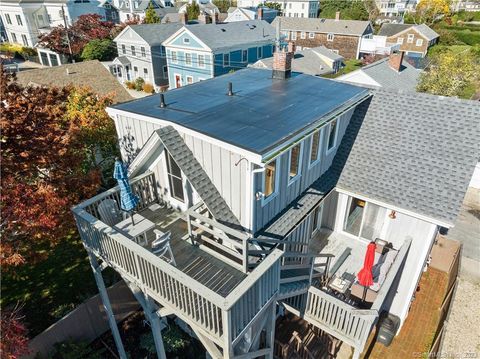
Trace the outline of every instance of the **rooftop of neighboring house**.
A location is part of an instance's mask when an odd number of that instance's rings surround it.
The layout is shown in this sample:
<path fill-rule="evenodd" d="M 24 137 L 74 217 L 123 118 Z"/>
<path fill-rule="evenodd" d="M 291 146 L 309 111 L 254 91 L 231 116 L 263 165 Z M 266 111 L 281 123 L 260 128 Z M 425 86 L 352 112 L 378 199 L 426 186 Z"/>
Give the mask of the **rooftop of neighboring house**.
<path fill-rule="evenodd" d="M 399 70 L 395 69 L 390 63 L 389 58 L 388 57 L 372 63 L 352 72 L 337 78 L 338 81 L 353 83 L 358 83 L 354 80 L 350 80 L 353 78 L 359 73 L 363 73 L 379 85 L 371 87 L 381 87 L 389 89 L 401 89 L 407 91 L 415 91 L 420 75 L 422 71 L 416 68 L 410 64 L 404 59 Z"/>
<path fill-rule="evenodd" d="M 278 13 L 278 10 L 269 8 L 267 7 L 243 7 L 245 8 L 237 7 L 230 7 L 227 11 L 228 14 L 232 13 L 237 10 L 242 12 L 249 20 L 253 20 L 255 19 L 258 12 L 259 8 L 261 8 L 263 12 L 263 16 L 262 19 L 270 23 L 274 20 Z"/>
<path fill-rule="evenodd" d="M 176 13 L 169 13 L 164 16 L 161 21 L 161 23 L 165 24 L 170 23 L 181 23 L 183 14 L 175 12 Z M 228 14 L 226 13 L 219 13 L 217 14 L 218 18 L 218 22 L 220 23 L 224 21 L 228 16 Z M 199 22 L 198 18 L 197 20 L 190 20 L 189 19 L 188 24 L 195 24 L 199 23 Z"/>
<path fill-rule="evenodd" d="M 331 73 L 333 72 L 332 66 L 333 62 L 343 61 L 343 57 L 324 47 L 323 46 L 313 48 L 295 52 L 292 62 L 292 71 L 314 76 Z M 273 57 L 258 60 L 252 67 L 271 69 L 273 65 Z"/>
<path fill-rule="evenodd" d="M 336 34 L 360 36 L 367 33 L 373 33 L 371 25 L 369 21 L 347 20 L 326 19 L 320 18 L 309 18 L 287 17 L 276 17 L 272 24 L 274 27 L 279 21 L 281 30 L 291 30 L 322 33 L 331 33 Z"/>
<path fill-rule="evenodd" d="M 378 35 L 381 36 L 385 36 L 389 37 L 394 36 L 408 29 L 413 28 L 425 37 L 429 41 L 439 37 L 437 33 L 425 24 L 416 25 L 412 24 L 402 24 L 384 23 L 380 29 Z"/>
<path fill-rule="evenodd" d="M 131 2 L 127 0 L 128 1 L 122 1 L 119 6 L 118 9 L 122 11 L 131 12 L 144 12 L 148 7 L 151 2 L 152 4 L 155 9 L 159 9 L 163 7 L 157 2 L 153 0 L 132 0 Z M 133 9 L 134 10 L 130 9 L 130 3 L 134 4 L 133 5 Z M 171 9 L 175 10 L 174 8 Z"/>
<path fill-rule="evenodd" d="M 275 29 L 267 22 L 263 20 L 250 20 L 248 21 L 243 21 L 227 23 L 211 24 L 199 24 L 185 25 L 184 27 L 213 51 L 225 48 L 249 44 L 272 42 L 275 40 Z"/>
<path fill-rule="evenodd" d="M 149 24 L 131 25 L 128 27 L 113 40 L 118 41 L 127 30 L 130 29 L 140 36 L 143 40 L 151 46 L 159 46 L 168 38 L 183 26 L 181 23 L 172 23 L 168 24 Z"/>
<path fill-rule="evenodd" d="M 82 87 L 88 86 L 95 92 L 100 95 L 114 94 L 113 98 L 115 103 L 129 101 L 133 99 L 125 89 L 103 65 L 97 60 L 82 62 L 53 67 L 21 71 L 17 73 L 17 81 L 24 86 L 28 85 L 41 86 L 54 86 L 61 87 L 70 85 Z"/>
<path fill-rule="evenodd" d="M 367 89 L 326 79 L 300 74 L 296 74 L 287 80 L 272 79 L 271 71 L 250 68 L 169 91 L 165 95 L 166 108 L 160 108 L 158 95 L 150 96 L 145 98 L 114 106 L 115 109 L 138 114 L 161 120 L 166 120 L 224 142 L 257 154 L 264 155 L 277 146 L 284 143 L 312 124 L 327 120 L 329 115 L 354 103 L 368 94 Z M 233 97 L 226 94 L 229 81 L 233 84 Z"/>

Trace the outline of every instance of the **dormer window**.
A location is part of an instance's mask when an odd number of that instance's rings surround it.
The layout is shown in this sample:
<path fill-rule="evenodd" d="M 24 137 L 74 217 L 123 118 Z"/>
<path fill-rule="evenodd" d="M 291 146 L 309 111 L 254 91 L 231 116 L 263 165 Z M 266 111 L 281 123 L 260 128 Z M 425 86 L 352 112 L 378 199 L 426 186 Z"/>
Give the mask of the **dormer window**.
<path fill-rule="evenodd" d="M 327 41 L 332 42 L 334 39 L 334 34 L 332 33 L 328 33 L 327 36 Z"/>

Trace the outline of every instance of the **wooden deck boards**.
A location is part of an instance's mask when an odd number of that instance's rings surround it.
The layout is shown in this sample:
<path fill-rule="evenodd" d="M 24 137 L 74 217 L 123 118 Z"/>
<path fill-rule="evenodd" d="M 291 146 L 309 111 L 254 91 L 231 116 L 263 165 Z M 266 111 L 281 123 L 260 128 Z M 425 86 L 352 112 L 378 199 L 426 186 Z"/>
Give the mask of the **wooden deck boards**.
<path fill-rule="evenodd" d="M 181 213 L 171 209 L 163 208 L 151 207 L 140 212 L 141 215 L 155 223 L 157 229 L 163 232 L 171 231 L 172 235 L 171 240 L 171 245 L 173 253 L 178 269 L 217 293 L 225 297 L 246 277 L 246 274 L 227 264 L 219 259 L 191 244 L 188 239 L 188 234 L 187 223 L 184 219 Z M 152 242 L 155 238 L 154 230 L 147 232 L 148 244 L 145 248 L 150 248 Z"/>

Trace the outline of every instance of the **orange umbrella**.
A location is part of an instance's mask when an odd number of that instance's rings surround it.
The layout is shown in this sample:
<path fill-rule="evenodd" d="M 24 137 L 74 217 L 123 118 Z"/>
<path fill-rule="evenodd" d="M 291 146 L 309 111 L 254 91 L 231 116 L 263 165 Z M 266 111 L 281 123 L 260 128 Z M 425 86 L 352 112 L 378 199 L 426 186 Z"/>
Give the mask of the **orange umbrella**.
<path fill-rule="evenodd" d="M 373 284 L 373 278 L 372 269 L 375 257 L 376 243 L 372 242 L 368 244 L 365 256 L 363 268 L 359 271 L 357 275 L 358 281 L 362 286 L 368 287 Z"/>

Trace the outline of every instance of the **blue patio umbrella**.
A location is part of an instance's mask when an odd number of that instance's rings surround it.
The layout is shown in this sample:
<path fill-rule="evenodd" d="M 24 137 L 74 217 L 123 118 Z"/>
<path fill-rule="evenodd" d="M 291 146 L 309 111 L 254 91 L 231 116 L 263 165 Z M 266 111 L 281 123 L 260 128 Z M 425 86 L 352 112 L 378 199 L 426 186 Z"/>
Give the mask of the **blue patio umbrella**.
<path fill-rule="evenodd" d="M 131 214 L 132 222 L 133 224 L 133 217 L 132 212 L 139 203 L 139 198 L 133 193 L 129 182 L 127 169 L 123 162 L 116 158 L 113 176 L 117 181 L 120 188 L 120 193 L 121 209 Z"/>

